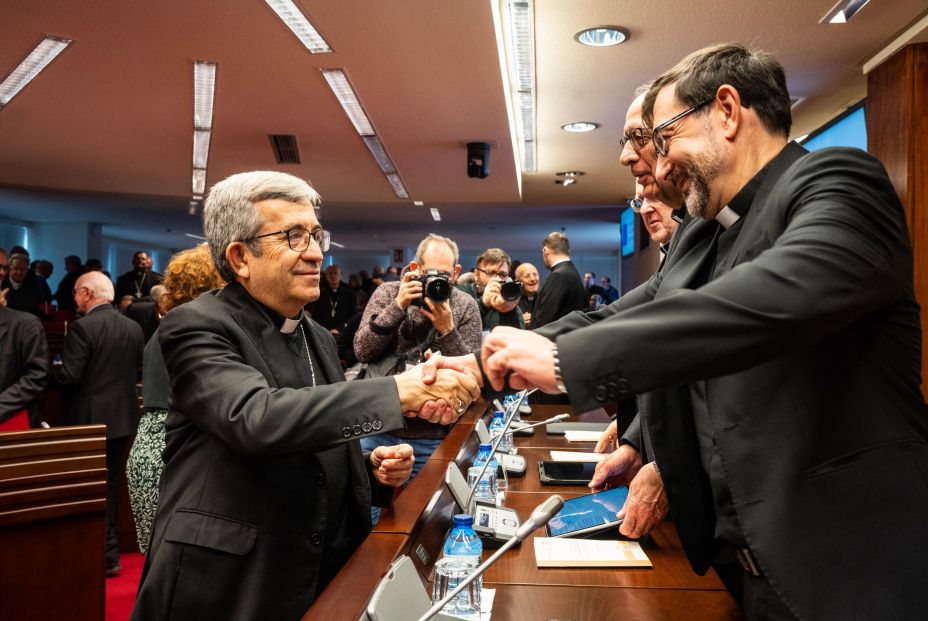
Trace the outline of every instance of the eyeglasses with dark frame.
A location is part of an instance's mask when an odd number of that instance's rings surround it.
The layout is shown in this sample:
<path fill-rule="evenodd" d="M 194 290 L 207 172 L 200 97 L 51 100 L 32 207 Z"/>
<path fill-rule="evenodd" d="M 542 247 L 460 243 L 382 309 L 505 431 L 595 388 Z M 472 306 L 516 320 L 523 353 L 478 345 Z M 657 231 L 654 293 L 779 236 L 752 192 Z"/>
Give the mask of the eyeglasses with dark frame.
<path fill-rule="evenodd" d="M 634 213 L 640 213 L 643 206 L 643 199 L 638 197 L 634 197 L 636 198 L 631 198 L 627 200 L 628 207 L 631 207 Z"/>
<path fill-rule="evenodd" d="M 651 131 L 642 127 L 638 127 L 624 134 L 619 141 L 619 145 L 620 149 L 624 149 L 624 147 L 627 142 L 631 142 L 634 149 L 639 152 L 646 147 L 651 139 Z"/>
<path fill-rule="evenodd" d="M 475 268 L 476 270 L 483 273 L 489 277 L 495 276 L 502 279 L 505 279 L 509 277 L 509 272 L 500 270 L 495 272 L 482 269 L 483 268 Z"/>
<path fill-rule="evenodd" d="M 714 101 L 714 96 L 704 100 L 655 127 L 652 131 L 651 139 L 654 145 L 657 155 L 661 157 L 666 156 L 668 152 L 668 141 L 662 134 L 663 130 Z"/>
<path fill-rule="evenodd" d="M 285 235 L 290 249 L 297 252 L 304 252 L 309 246 L 309 240 L 312 239 L 319 245 L 321 252 L 327 252 L 330 246 L 331 236 L 329 231 L 321 229 L 317 229 L 310 231 L 302 227 L 296 227 L 278 231 L 255 236 L 241 241 L 248 242 L 262 238 L 277 235 Z"/>

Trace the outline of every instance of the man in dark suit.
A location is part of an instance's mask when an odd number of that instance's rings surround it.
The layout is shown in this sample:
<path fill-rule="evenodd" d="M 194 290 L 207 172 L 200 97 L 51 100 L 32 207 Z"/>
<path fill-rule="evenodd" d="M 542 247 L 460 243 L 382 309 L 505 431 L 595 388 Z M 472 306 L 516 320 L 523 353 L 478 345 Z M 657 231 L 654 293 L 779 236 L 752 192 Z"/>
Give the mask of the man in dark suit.
<path fill-rule="evenodd" d="M 119 572 L 119 548 L 116 530 L 118 519 L 118 486 L 123 467 L 126 441 L 137 432 L 140 414 L 136 384 L 139 378 L 144 344 L 142 330 L 136 323 L 119 313 L 112 305 L 114 294 L 112 281 L 100 272 L 88 272 L 77 280 L 74 292 L 77 308 L 84 316 L 71 324 L 64 342 L 61 365 L 54 370 L 53 377 L 58 384 L 68 388 L 63 396 L 65 422 L 71 425 L 106 424 L 107 500 L 108 523 L 106 549 L 106 572 L 109 577 Z"/>
<path fill-rule="evenodd" d="M 54 296 L 57 303 L 58 310 L 65 311 L 76 312 L 76 305 L 74 299 L 73 291 L 77 278 L 85 272 L 80 256 L 70 255 L 64 258 L 64 266 L 66 273 L 59 283 Z"/>
<path fill-rule="evenodd" d="M 133 269 L 119 276 L 116 281 L 115 288 L 115 299 L 120 310 L 124 311 L 127 306 L 133 302 L 150 296 L 150 291 L 152 287 L 162 282 L 163 278 L 161 274 L 152 271 L 152 260 L 148 253 L 140 250 L 133 255 Z"/>
<path fill-rule="evenodd" d="M 791 107 L 782 69 L 769 55 L 734 45 L 698 51 L 656 80 L 645 101 L 645 116 L 656 119 L 652 141 L 659 157 L 656 176 L 683 189 L 690 217 L 679 227 L 664 268 L 649 281 L 597 314 L 574 314 L 538 333 L 498 330 L 485 341 L 483 368 L 497 390 L 508 373 L 511 386 L 533 385 L 552 392 L 567 392 L 576 410 L 588 410 L 619 394 L 646 393 L 638 411 L 655 460 L 646 468 L 662 478 L 676 526 L 693 568 L 700 573 L 729 556 L 742 564 L 741 601 L 749 618 L 920 618 L 928 606 L 928 556 L 914 552 L 928 546 L 923 516 L 928 512 L 928 414 L 919 388 L 920 326 L 912 284 L 912 253 L 902 207 L 881 164 L 859 150 L 830 148 L 810 154 L 788 139 Z"/>
<path fill-rule="evenodd" d="M 314 320 L 330 331 L 337 340 L 345 329 L 347 322 L 358 313 L 356 293 L 341 281 L 342 274 L 340 268 L 336 265 L 330 265 L 325 271 L 325 281 L 320 287 L 320 296 L 308 306 Z"/>
<path fill-rule="evenodd" d="M 5 422 L 24 410 L 28 413 L 30 426 L 38 427 L 38 414 L 35 409 L 35 399 L 45 387 L 49 368 L 49 360 L 46 339 L 41 323 L 36 317 L 26 313 L 7 308 L 0 293 L 0 423 Z M 0 280 L 2 280 L 8 268 L 8 260 L 5 251 L 0 247 Z"/>
<path fill-rule="evenodd" d="M 44 317 L 42 306 L 50 302 L 50 295 L 47 285 L 43 286 L 35 273 L 29 270 L 29 260 L 27 255 L 19 254 L 12 254 L 9 258 L 9 271 L 6 277 L 0 283 L 0 290 L 7 290 L 6 296 L 7 306 L 12 309 L 18 310 L 32 314 L 40 318 Z"/>
<path fill-rule="evenodd" d="M 543 240 L 543 260 L 550 273 L 540 291 L 534 306 L 532 321 L 532 327 L 537 328 L 556 320 L 573 311 L 585 309 L 589 301 L 579 274 L 569 257 L 569 241 L 562 232 L 552 232 Z"/>
<path fill-rule="evenodd" d="M 403 427 L 403 412 L 443 424 L 453 423 L 480 392 L 474 380 L 457 373 L 446 374 L 433 386 L 422 385 L 418 369 L 393 376 L 345 383 L 332 334 L 303 316 L 302 308 L 319 295 L 320 268 L 330 237 L 315 218 L 320 196 L 304 181 L 280 172 L 256 172 L 234 175 L 212 187 L 204 208 L 204 229 L 217 270 L 231 284 L 170 311 L 159 326 L 159 338 L 172 387 L 158 512 L 132 619 L 263 619 L 284 620 L 300 618 L 369 532 L 372 493 L 382 505 L 407 478 L 414 459 L 409 445 L 383 446 L 363 455 L 358 439 Z"/>

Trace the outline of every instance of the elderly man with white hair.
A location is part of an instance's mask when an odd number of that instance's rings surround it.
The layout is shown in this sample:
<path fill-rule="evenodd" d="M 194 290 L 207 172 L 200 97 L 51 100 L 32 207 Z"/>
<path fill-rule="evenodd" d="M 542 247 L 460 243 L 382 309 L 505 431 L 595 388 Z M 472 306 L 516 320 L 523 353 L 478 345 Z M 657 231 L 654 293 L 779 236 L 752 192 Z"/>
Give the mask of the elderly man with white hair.
<path fill-rule="evenodd" d="M 114 285 L 103 272 L 87 272 L 76 281 L 74 289 L 75 304 L 83 317 L 69 325 L 62 353 L 62 364 L 53 371 L 53 380 L 66 388 L 63 400 L 65 421 L 70 425 L 106 424 L 107 500 L 108 521 L 106 547 L 106 574 L 111 577 L 119 572 L 119 550 L 116 528 L 118 517 L 117 491 L 127 439 L 136 433 L 140 414 L 136 385 L 140 372 L 144 344 L 142 331 L 138 324 L 117 311 L 112 304 L 114 297 Z"/>

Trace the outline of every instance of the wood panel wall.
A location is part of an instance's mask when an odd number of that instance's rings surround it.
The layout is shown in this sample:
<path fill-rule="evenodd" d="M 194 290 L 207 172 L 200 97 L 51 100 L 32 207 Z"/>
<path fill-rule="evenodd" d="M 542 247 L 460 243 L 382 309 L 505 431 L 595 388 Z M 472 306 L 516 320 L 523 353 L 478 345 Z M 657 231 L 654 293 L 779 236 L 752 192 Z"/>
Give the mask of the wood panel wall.
<path fill-rule="evenodd" d="M 928 298 L 928 44 L 923 43 L 906 46 L 868 74 L 868 89 L 866 111 L 868 150 L 884 164 L 904 207 L 913 247 L 915 273 L 915 293 L 921 307 L 922 347 L 922 391 L 928 400 Z"/>

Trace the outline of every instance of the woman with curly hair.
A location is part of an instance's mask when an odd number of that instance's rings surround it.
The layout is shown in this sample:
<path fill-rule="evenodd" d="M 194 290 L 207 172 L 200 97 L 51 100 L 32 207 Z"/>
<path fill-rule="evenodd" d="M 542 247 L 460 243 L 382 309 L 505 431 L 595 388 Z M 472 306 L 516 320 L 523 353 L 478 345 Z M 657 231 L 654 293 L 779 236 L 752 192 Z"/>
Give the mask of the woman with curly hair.
<path fill-rule="evenodd" d="M 141 419 L 135 441 L 131 449 L 127 465 L 127 480 L 140 551 L 146 553 L 159 497 L 158 486 L 163 466 L 162 455 L 165 445 L 165 421 L 169 408 L 170 382 L 162 355 L 157 330 L 145 346 L 143 361 L 143 403 L 144 413 Z M 226 283 L 214 266 L 206 243 L 175 254 L 168 266 L 163 281 L 164 292 L 156 300 L 161 315 L 182 304 L 191 301 L 204 292 L 224 287 Z"/>

